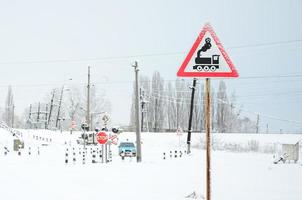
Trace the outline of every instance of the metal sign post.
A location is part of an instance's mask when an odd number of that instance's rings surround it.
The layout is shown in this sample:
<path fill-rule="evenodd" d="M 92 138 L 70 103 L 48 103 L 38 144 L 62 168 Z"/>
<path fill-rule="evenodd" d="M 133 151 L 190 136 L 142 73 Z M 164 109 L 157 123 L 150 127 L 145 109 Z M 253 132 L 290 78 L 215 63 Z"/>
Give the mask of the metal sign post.
<path fill-rule="evenodd" d="M 104 159 L 105 159 L 105 163 L 107 163 L 107 142 L 109 138 L 106 132 L 102 131 L 100 131 L 96 136 L 97 142 L 102 145 L 102 163 L 104 163 Z M 105 151 L 104 149 L 105 147 Z"/>
<path fill-rule="evenodd" d="M 104 163 L 104 154 L 105 156 L 104 151 L 104 144 L 102 144 L 102 163 Z"/>

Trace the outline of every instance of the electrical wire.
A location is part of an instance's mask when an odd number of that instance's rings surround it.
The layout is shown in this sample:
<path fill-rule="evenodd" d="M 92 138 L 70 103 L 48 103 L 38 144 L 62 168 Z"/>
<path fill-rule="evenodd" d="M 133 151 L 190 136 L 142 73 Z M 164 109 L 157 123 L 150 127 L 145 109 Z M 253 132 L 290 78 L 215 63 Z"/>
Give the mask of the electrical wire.
<path fill-rule="evenodd" d="M 278 75 L 262 76 L 260 75 L 243 77 L 239 77 L 239 80 L 252 79 L 267 79 L 286 78 L 302 78 L 302 74 L 290 74 L 286 75 Z M 26 84 L 15 84 L 17 85 L 11 84 L 1 84 L 0 87 L 6 87 L 9 85 L 13 86 L 14 87 L 32 87 L 55 86 L 59 86 L 63 84 L 60 82 L 56 82 L 58 83 L 46 83 Z M 116 84 L 133 84 L 133 81 L 131 80 L 119 81 L 114 80 L 116 81 L 105 80 L 107 81 L 98 82 L 94 82 L 91 84 L 97 85 Z M 178 79 L 163 79 L 164 82 L 176 82 L 181 80 L 186 81 L 188 81 L 186 79 L 182 79 L 176 78 Z M 71 85 L 85 85 L 88 83 L 84 83 L 78 82 L 80 83 L 74 83 Z M 148 80 L 146 81 L 140 81 L 141 83 L 145 83 L 147 82 L 152 83 L 152 80 Z M 223 79 L 218 79 L 221 80 L 225 80 Z"/>
<path fill-rule="evenodd" d="M 281 118 L 270 115 L 265 114 L 258 112 L 252 111 L 245 109 L 239 108 L 240 111 L 242 111 L 252 114 L 261 116 L 267 118 L 280 121 L 292 123 L 301 125 L 302 127 L 302 121 L 300 121 L 285 119 Z M 217 99 L 217 101 L 222 102 L 220 103 L 226 104 L 232 107 L 232 108 L 236 108 L 236 106 L 232 104 L 231 104 L 228 102 L 224 101 L 221 99 Z"/>
<path fill-rule="evenodd" d="M 253 44 L 249 44 L 234 46 L 230 46 L 229 49 L 238 49 L 254 47 L 263 47 L 267 46 L 284 45 L 289 44 L 298 43 L 302 42 L 301 38 L 296 40 L 292 40 L 282 41 L 273 42 L 261 43 Z"/>
<path fill-rule="evenodd" d="M 64 63 L 71 63 L 84 62 L 95 61 L 99 62 L 101 61 L 120 60 L 144 57 L 158 57 L 167 56 L 182 55 L 186 53 L 185 51 L 178 51 L 176 52 L 165 52 L 159 53 L 139 54 L 135 55 L 117 56 L 97 57 L 93 58 L 73 59 L 68 59 L 48 60 L 24 61 L 3 62 L 0 62 L 0 65 L 12 65 L 31 64 L 43 64 Z M 302 40 L 301 39 L 297 39 L 295 40 L 281 41 L 264 43 L 250 44 L 241 45 L 235 46 L 230 46 L 229 49 L 235 49 L 250 48 L 259 47 L 270 46 L 281 45 L 298 43 L 302 42 Z"/>

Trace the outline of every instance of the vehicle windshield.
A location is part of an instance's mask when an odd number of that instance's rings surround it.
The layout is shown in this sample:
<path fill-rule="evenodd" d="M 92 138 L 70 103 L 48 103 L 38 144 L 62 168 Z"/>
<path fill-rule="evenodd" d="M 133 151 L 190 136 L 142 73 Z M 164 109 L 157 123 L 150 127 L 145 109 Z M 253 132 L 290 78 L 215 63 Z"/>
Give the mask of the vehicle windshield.
<path fill-rule="evenodd" d="M 120 143 L 120 147 L 135 147 L 133 143 L 129 142 L 122 142 L 124 143 Z"/>

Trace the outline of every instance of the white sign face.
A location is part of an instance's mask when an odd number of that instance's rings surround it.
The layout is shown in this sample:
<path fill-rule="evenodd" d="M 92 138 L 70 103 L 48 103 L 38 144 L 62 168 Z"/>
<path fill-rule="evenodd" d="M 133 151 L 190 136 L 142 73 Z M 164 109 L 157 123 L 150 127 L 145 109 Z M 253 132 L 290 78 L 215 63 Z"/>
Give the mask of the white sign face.
<path fill-rule="evenodd" d="M 110 120 L 109 115 L 105 114 L 102 118 L 102 120 L 106 123 Z"/>
<path fill-rule="evenodd" d="M 216 44 L 214 40 L 209 32 L 206 32 L 206 33 L 198 47 L 197 50 L 190 60 L 188 64 L 188 66 L 192 66 L 187 68 L 186 67 L 185 72 L 231 72 L 231 70 L 228 65 L 226 61 Z"/>
<path fill-rule="evenodd" d="M 185 77 L 238 77 L 238 74 L 232 62 L 223 48 L 218 38 L 210 25 L 206 24 L 199 35 L 181 66 L 177 74 L 178 76 Z"/>

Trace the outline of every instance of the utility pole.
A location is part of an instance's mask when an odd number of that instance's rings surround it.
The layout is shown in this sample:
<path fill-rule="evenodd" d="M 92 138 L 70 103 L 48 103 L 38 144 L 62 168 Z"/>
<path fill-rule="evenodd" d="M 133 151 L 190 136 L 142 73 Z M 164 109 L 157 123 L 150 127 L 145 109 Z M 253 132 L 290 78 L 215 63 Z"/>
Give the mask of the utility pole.
<path fill-rule="evenodd" d="M 30 104 L 29 112 L 29 116 L 28 120 L 30 124 L 30 128 L 32 128 L 31 116 L 32 112 L 31 114 L 32 106 L 32 104 Z"/>
<path fill-rule="evenodd" d="M 11 127 L 14 128 L 14 113 L 15 105 L 13 103 L 12 108 L 12 122 Z"/>
<path fill-rule="evenodd" d="M 187 142 L 187 154 L 190 154 L 191 152 L 190 148 L 191 144 L 191 139 L 192 125 L 193 111 L 194 103 L 194 99 L 196 84 L 196 78 L 194 78 L 193 81 L 193 85 L 191 89 L 192 89 L 191 98 L 190 112 L 189 119 L 189 125 L 188 129 Z"/>
<path fill-rule="evenodd" d="M 93 127 L 92 129 L 93 125 L 93 113 L 91 113 L 90 116 L 90 129 L 93 130 Z"/>
<path fill-rule="evenodd" d="M 47 129 L 47 125 L 48 113 L 48 104 L 46 104 L 45 107 L 45 129 Z"/>
<path fill-rule="evenodd" d="M 138 73 L 139 69 L 138 68 L 138 64 L 136 60 L 135 63 L 131 66 L 134 67 L 135 75 L 135 81 L 136 85 L 135 90 L 135 107 L 136 127 L 136 136 L 137 154 L 137 162 L 141 162 L 142 161 L 141 148 L 141 142 L 140 119 L 139 115 L 140 113 L 139 95 L 139 88 Z"/>
<path fill-rule="evenodd" d="M 256 133 L 259 133 L 259 114 L 257 114 L 257 118 L 256 127 Z"/>
<path fill-rule="evenodd" d="M 87 107 L 86 112 L 87 110 L 86 117 L 86 122 L 89 126 L 90 124 L 90 66 L 88 66 L 88 76 L 87 91 Z M 88 127 L 88 131 L 90 128 L 92 127 Z"/>
<path fill-rule="evenodd" d="M 146 101 L 145 103 L 144 90 L 143 92 L 142 88 L 140 88 L 140 92 L 141 106 L 141 130 L 143 133 L 144 129 L 143 131 L 144 125 L 144 108 Z"/>
<path fill-rule="evenodd" d="M 64 87 L 64 86 L 63 84 L 61 91 L 60 97 L 58 110 L 56 122 L 56 129 L 58 126 L 58 122 L 60 119 L 60 113 L 62 102 Z"/>
<path fill-rule="evenodd" d="M 155 116 L 154 125 L 154 132 L 159 132 L 158 125 L 158 98 L 156 98 L 155 101 L 155 109 L 154 116 L 155 114 L 154 118 Z"/>
<path fill-rule="evenodd" d="M 38 125 L 40 129 L 42 127 L 39 126 L 40 116 L 40 101 L 38 104 L 37 118 L 37 127 Z"/>
<path fill-rule="evenodd" d="M 206 78 L 205 89 L 205 120 L 206 140 L 206 198 L 207 200 L 211 200 L 211 133 L 210 135 L 211 127 L 211 104 L 210 99 L 211 101 L 210 94 L 210 79 L 208 78 Z"/>
<path fill-rule="evenodd" d="M 53 90 L 52 96 L 50 104 L 50 108 L 49 115 L 47 121 L 47 126 L 49 129 L 50 119 L 51 121 L 51 116 L 53 108 L 53 104 L 55 92 L 55 90 Z"/>

